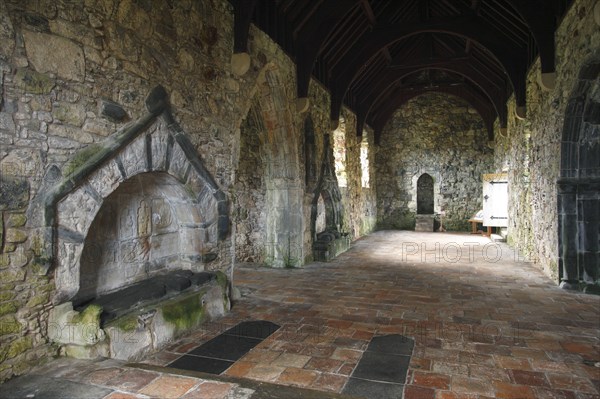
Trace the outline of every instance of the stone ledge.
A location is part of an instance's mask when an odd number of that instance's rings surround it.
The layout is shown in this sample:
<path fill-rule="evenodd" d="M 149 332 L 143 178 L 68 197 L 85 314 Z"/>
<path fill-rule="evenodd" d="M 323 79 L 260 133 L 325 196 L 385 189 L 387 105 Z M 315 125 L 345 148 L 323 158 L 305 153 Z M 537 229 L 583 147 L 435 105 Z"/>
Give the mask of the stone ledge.
<path fill-rule="evenodd" d="M 341 254 L 345 252 L 349 249 L 351 244 L 349 236 L 344 235 L 328 242 L 320 241 L 314 243 L 313 250 L 314 261 L 328 262 L 334 259 Z"/>
<path fill-rule="evenodd" d="M 67 356 L 85 359 L 92 359 L 100 357 L 106 357 L 130 361 L 137 360 L 150 353 L 160 349 L 177 337 L 195 328 L 204 322 L 222 317 L 230 308 L 229 286 L 225 275 L 219 272 L 213 273 L 194 273 L 190 279 L 197 278 L 195 282 L 190 281 L 190 286 L 177 293 L 172 292 L 161 299 L 149 298 L 138 303 L 126 296 L 125 301 L 133 307 L 128 313 L 124 309 L 112 310 L 111 318 L 107 320 L 102 319 L 104 301 L 100 300 L 89 304 L 80 311 L 73 310 L 72 303 L 68 302 L 54 308 L 50 313 L 48 335 L 52 342 L 61 345 L 61 353 Z M 172 291 L 181 287 L 182 278 L 177 281 L 169 281 Z"/>

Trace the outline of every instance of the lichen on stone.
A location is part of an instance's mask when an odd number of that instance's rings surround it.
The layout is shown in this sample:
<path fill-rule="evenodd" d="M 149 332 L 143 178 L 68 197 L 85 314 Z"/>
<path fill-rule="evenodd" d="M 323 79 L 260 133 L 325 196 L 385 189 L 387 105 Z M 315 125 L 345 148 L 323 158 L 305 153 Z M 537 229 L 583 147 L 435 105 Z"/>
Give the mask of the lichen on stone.
<path fill-rule="evenodd" d="M 117 319 L 113 321 L 110 325 L 120 329 L 121 330 L 127 332 L 131 332 L 136 330 L 139 326 L 137 315 L 127 315 Z"/>
<path fill-rule="evenodd" d="M 100 322 L 100 315 L 103 310 L 102 306 L 96 304 L 92 304 L 87 306 L 84 310 L 76 315 L 72 318 L 71 322 L 75 324 L 90 325 L 94 325 L 99 326 Z"/>
<path fill-rule="evenodd" d="M 10 359 L 15 357 L 19 355 L 32 348 L 33 346 L 32 338 L 28 336 L 27 337 L 23 337 L 16 340 L 11 343 L 8 349 L 6 357 Z"/>
<path fill-rule="evenodd" d="M 64 176 L 70 176 L 78 169 L 87 162 L 89 161 L 92 156 L 100 151 L 102 147 L 98 144 L 93 144 L 85 148 L 74 156 L 65 166 L 63 172 Z"/>
<path fill-rule="evenodd" d="M 183 331 L 191 328 L 201 323 L 205 320 L 205 311 L 201 299 L 206 290 L 201 290 L 185 298 L 163 305 L 162 312 L 165 321 L 175 326 L 178 331 Z"/>

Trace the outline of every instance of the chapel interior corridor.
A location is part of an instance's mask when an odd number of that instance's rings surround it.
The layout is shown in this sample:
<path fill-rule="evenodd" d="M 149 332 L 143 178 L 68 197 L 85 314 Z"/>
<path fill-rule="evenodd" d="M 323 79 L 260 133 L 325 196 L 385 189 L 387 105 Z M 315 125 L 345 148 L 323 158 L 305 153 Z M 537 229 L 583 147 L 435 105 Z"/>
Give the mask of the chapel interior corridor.
<path fill-rule="evenodd" d="M 494 243 L 483 237 L 464 234 L 381 231 L 358 240 L 350 250 L 329 263 L 312 263 L 300 269 L 278 269 L 259 267 L 254 264 L 240 265 L 233 277 L 242 294 L 229 314 L 215 323 L 205 325 L 165 349 L 135 364 L 106 360 L 96 362 L 62 359 L 43 366 L 29 377 L 50 384 L 37 390 L 74 386 L 72 396 L 63 391 L 62 398 L 79 397 L 84 392 L 97 399 L 164 397 L 203 398 L 336 398 L 335 393 L 343 393 L 338 397 L 400 398 L 404 390 L 404 398 L 592 398 L 598 396 L 600 312 L 598 297 L 561 290 L 543 273 L 521 259 L 505 244 Z M 281 327 L 217 376 L 164 367 L 241 322 L 257 320 L 268 321 Z M 372 337 L 400 335 L 414 340 L 405 381 L 398 383 L 355 384 L 358 391 L 347 388 Z M 287 391 L 283 388 L 259 387 L 252 382 L 263 382 L 308 390 Z M 3 389 L 0 397 L 12 397 L 9 382 Z M 237 349 L 229 347 L 215 357 L 224 358 Z"/>

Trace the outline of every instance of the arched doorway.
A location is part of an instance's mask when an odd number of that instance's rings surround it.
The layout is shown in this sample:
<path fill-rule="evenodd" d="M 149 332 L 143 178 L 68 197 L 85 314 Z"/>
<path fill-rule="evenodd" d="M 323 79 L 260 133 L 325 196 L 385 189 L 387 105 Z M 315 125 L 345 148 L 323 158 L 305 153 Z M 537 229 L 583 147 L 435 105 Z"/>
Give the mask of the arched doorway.
<path fill-rule="evenodd" d="M 559 268 L 561 287 L 569 289 L 599 290 L 600 280 L 600 114 L 600 53 L 581 67 L 578 80 L 567 105 L 561 145 L 561 171 L 557 186 L 558 190 Z"/>
<path fill-rule="evenodd" d="M 433 177 L 425 172 L 418 178 L 417 183 L 417 214 L 425 214 L 429 215 L 434 213 L 434 184 Z"/>

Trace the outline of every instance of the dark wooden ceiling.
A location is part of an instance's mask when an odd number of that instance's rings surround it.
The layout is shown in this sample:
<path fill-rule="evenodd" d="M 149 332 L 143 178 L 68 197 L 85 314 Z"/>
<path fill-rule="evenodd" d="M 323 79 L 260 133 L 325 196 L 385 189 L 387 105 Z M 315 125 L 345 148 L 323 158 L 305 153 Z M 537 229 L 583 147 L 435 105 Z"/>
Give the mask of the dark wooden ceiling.
<path fill-rule="evenodd" d="M 507 99 L 514 93 L 518 108 L 525 109 L 527 71 L 539 55 L 543 74 L 555 71 L 555 52 L 554 31 L 573 0 L 231 0 L 235 10 L 235 35 L 234 52 L 246 52 L 249 26 L 251 22 L 265 32 L 295 60 L 297 67 L 297 93 L 299 98 L 306 97 L 311 76 L 320 81 L 331 92 L 331 119 L 337 121 L 343 103 L 356 113 L 358 120 L 358 134 L 361 135 L 365 123 L 374 128 L 377 140 L 386 123 L 397 108 L 410 99 L 430 91 L 443 92 L 464 98 L 480 113 L 493 139 L 493 122 L 498 118 L 502 128 L 507 126 Z"/>

